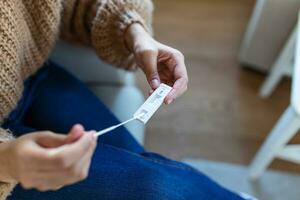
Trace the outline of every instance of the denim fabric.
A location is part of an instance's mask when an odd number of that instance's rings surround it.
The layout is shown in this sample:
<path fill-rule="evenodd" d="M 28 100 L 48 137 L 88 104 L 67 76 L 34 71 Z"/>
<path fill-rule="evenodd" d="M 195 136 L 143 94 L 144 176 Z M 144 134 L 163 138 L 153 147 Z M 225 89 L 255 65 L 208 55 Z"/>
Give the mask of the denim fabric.
<path fill-rule="evenodd" d="M 9 200 L 78 200 L 118 200 L 122 199 L 135 200 L 162 200 L 166 199 L 177 200 L 189 199 L 202 200 L 242 200 L 239 196 L 225 189 L 200 172 L 185 164 L 171 160 L 155 153 L 147 152 L 138 144 L 130 133 L 124 128 L 120 128 L 100 137 L 93 158 L 88 179 L 73 185 L 65 187 L 57 191 L 45 192 L 40 192 L 36 190 L 25 190 L 19 184 L 14 190 Z M 24 94 L 17 107 L 10 115 L 2 126 L 9 129 L 18 136 L 34 131 L 43 130 L 50 130 L 59 133 L 67 133 L 74 123 L 80 123 L 87 129 L 99 130 L 119 122 L 112 114 L 87 87 L 74 77 L 63 69 L 49 62 L 33 76 L 26 80 Z"/>

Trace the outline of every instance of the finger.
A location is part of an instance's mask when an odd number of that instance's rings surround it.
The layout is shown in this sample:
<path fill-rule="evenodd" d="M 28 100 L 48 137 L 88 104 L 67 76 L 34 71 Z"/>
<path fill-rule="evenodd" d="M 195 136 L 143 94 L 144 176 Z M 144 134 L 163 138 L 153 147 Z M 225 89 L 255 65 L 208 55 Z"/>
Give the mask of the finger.
<path fill-rule="evenodd" d="M 178 66 L 174 71 L 174 73 L 175 83 L 174 83 L 172 88 L 173 88 L 170 93 L 169 93 L 165 99 L 165 103 L 168 104 L 172 103 L 175 99 L 182 95 L 187 89 L 188 80 L 186 71 L 185 67 L 180 67 Z"/>
<path fill-rule="evenodd" d="M 154 51 L 144 51 L 140 56 L 140 58 L 142 66 L 141 67 L 145 74 L 148 82 L 151 88 L 154 89 L 158 88 L 160 84 L 160 80 L 159 75 L 157 69 L 157 59 L 158 53 Z"/>
<path fill-rule="evenodd" d="M 166 63 L 167 66 L 171 69 L 173 69 L 173 74 L 175 81 L 173 84 L 173 88 L 172 90 L 165 99 L 165 103 L 168 104 L 169 104 L 185 92 L 187 88 L 188 78 L 187 72 L 184 60 L 184 56 L 179 52 L 178 51 L 174 51 L 174 53 L 172 53 L 172 59 L 168 60 Z"/>
<path fill-rule="evenodd" d="M 68 135 L 67 139 L 67 143 L 71 143 L 79 139 L 84 133 L 84 129 L 82 125 L 78 124 L 77 124 L 73 126 Z"/>
<path fill-rule="evenodd" d="M 94 153 L 96 146 L 97 143 L 96 142 L 91 145 L 87 153 L 80 161 L 75 167 L 75 171 L 79 171 L 79 177 L 81 180 L 87 178 L 91 163 L 92 159 L 92 157 Z"/>
<path fill-rule="evenodd" d="M 176 98 L 180 96 L 185 92 L 187 88 L 187 84 L 185 79 L 184 78 L 180 78 L 182 79 L 179 79 L 174 83 L 173 88 L 169 94 L 167 96 L 164 101 L 167 105 L 171 104 Z"/>
<path fill-rule="evenodd" d="M 37 190 L 41 191 L 57 190 L 65 186 L 66 186 L 68 181 L 69 177 L 67 176 L 65 171 L 60 170 L 58 171 L 50 171 L 44 172 L 42 171 L 38 173 L 32 181 L 34 186 L 31 188 L 39 189 Z"/>
<path fill-rule="evenodd" d="M 31 134 L 34 138 L 31 143 L 27 144 L 29 145 L 27 149 L 29 150 L 27 150 L 33 157 L 30 162 L 35 166 L 37 166 L 38 171 L 49 171 L 54 170 L 60 167 L 57 163 L 62 161 L 61 160 L 57 161 L 59 159 L 63 159 L 60 157 L 64 157 L 68 155 L 61 155 L 64 150 L 68 145 L 70 142 L 67 143 L 67 138 L 68 136 L 60 134 L 54 134 L 54 133 L 46 131 L 38 134 Z M 73 138 L 74 138 L 80 135 L 76 132 L 82 133 L 79 132 L 83 129 L 82 126 L 74 126 L 70 134 L 74 134 Z M 68 162 L 64 165 L 70 165 L 67 160 L 63 162 Z M 55 157 L 57 155 L 58 159 Z M 71 145 L 70 148 L 72 147 Z"/>
<path fill-rule="evenodd" d="M 68 169 L 61 171 L 65 173 L 61 176 L 65 177 L 64 182 L 57 182 L 57 185 L 65 184 L 64 185 L 72 184 L 79 181 L 84 179 L 87 178 L 89 169 L 90 167 L 92 156 L 95 150 L 97 144 L 96 141 L 92 143 L 86 153 L 79 161 L 75 163 L 75 165 Z"/>
<path fill-rule="evenodd" d="M 148 93 L 149 97 L 154 91 L 153 88 L 152 90 L 151 88 Z"/>
<path fill-rule="evenodd" d="M 55 190 L 68 185 L 73 184 L 86 178 L 88 174 L 88 170 L 90 166 L 91 160 L 91 158 L 93 151 L 89 150 L 86 155 L 79 160 L 77 165 L 73 168 L 67 168 L 63 170 L 53 170 L 45 172 L 43 172 L 41 177 L 37 180 L 37 184 L 41 185 L 46 184 L 47 189 Z"/>
<path fill-rule="evenodd" d="M 89 133 L 85 133 L 80 139 L 75 142 L 74 143 L 65 145 L 55 149 L 51 149 L 48 154 L 53 157 L 54 162 L 67 168 L 75 164 L 82 157 L 87 153 L 87 151 L 92 143 L 96 141 L 96 139 L 93 132 Z"/>

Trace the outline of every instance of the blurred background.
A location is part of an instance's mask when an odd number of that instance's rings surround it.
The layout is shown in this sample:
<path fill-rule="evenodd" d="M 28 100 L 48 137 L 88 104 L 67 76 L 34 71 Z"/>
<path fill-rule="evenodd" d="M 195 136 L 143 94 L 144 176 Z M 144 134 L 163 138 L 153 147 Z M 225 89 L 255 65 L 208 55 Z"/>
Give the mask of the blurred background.
<path fill-rule="evenodd" d="M 254 0 L 171 0 L 155 0 L 154 28 L 155 36 L 158 40 L 177 48 L 184 53 L 190 81 L 188 91 L 174 103 L 161 109 L 153 117 L 146 130 L 146 148 L 162 153 L 176 159 L 191 157 L 223 161 L 244 164 L 248 164 L 273 126 L 289 104 L 291 82 L 289 78 L 283 80 L 269 99 L 263 99 L 258 96 L 259 89 L 266 77 L 265 73 L 258 72 L 240 64 L 238 57 L 241 45 L 255 2 Z M 273 168 L 300 171 L 300 166 L 284 162 L 277 161 L 273 163 Z M 137 76 L 139 85 L 144 94 L 148 93 L 149 87 L 141 71 Z"/>
<path fill-rule="evenodd" d="M 190 81 L 188 91 L 171 105 L 159 109 L 145 128 L 140 122 L 132 122 L 126 126 L 136 139 L 149 150 L 190 164 L 231 190 L 250 194 L 262 200 L 300 200 L 300 145 L 300 136 L 296 135 L 300 127 L 300 43 L 297 22 L 300 5 L 300 0 L 168 0 L 154 0 L 155 7 L 154 18 L 154 29 L 156 39 L 180 50 L 184 53 Z M 136 74 L 117 69 L 102 62 L 91 48 L 79 47 L 59 41 L 50 58 L 67 68 L 87 84 L 121 121 L 128 119 L 144 101 L 147 96 L 149 88 L 143 73 L 139 70 Z"/>
<path fill-rule="evenodd" d="M 216 179 L 236 190 L 243 189 L 262 199 L 300 199 L 298 189 L 294 186 L 300 182 L 283 175 L 267 177 L 257 185 L 262 186 L 257 188 L 247 182 L 248 165 L 279 118 L 290 104 L 291 88 L 291 76 L 284 76 L 277 87 L 268 98 L 259 97 L 259 91 L 274 63 L 278 57 L 296 24 L 298 11 L 300 5 L 299 1 L 268 0 L 264 1 L 244 0 L 155 0 L 154 28 L 155 36 L 158 40 L 177 48 L 184 53 L 190 79 L 188 92 L 170 106 L 166 106 L 157 113 L 148 124 L 145 136 L 145 148 L 179 160 L 190 159 L 198 168 L 212 176 L 219 174 Z M 300 165 L 278 159 L 271 163 L 272 169 L 288 172 L 300 172 Z M 233 176 L 237 173 L 236 177 L 243 177 L 246 182 L 240 182 L 225 180 L 221 173 L 224 168 Z M 137 73 L 138 85 L 146 95 L 149 88 L 141 71 Z M 300 143 L 299 135 L 294 137 L 291 143 Z M 234 164 L 227 169 L 224 163 Z M 246 166 L 236 170 L 235 166 Z M 287 188 L 279 188 L 284 184 Z"/>

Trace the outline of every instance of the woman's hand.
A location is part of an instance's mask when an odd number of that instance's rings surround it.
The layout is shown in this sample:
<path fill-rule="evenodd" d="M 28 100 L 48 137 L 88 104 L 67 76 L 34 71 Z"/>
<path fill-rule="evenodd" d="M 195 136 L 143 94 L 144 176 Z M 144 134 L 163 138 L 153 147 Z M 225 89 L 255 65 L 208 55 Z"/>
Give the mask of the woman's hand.
<path fill-rule="evenodd" d="M 165 99 L 165 103 L 168 104 L 172 103 L 173 101 L 187 90 L 188 79 L 186 67 L 184 62 L 184 58 L 183 54 L 179 51 L 170 47 L 160 43 L 153 39 L 145 30 L 141 25 L 136 23 L 131 25 L 128 29 L 125 34 L 125 40 L 127 45 L 130 50 L 134 53 L 136 61 L 138 65 L 144 72 L 151 88 L 150 93 L 158 87 L 161 82 L 165 83 L 173 87 L 173 89 L 170 93 Z"/>
<path fill-rule="evenodd" d="M 96 146 L 96 139 L 94 136 L 93 132 L 85 132 L 82 126 L 78 125 L 75 125 L 67 136 L 50 132 L 38 132 L 27 134 L 13 141 L 5 142 L 0 145 L 0 182 L 19 182 L 26 189 L 34 188 L 41 191 L 56 190 L 62 187 L 82 180 L 87 177 L 92 156 Z"/>

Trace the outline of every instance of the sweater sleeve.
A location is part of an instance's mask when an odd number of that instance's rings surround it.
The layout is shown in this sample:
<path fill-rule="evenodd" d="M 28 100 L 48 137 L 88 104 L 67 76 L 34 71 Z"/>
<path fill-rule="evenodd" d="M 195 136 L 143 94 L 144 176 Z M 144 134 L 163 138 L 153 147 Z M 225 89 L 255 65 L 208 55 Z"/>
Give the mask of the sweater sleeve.
<path fill-rule="evenodd" d="M 0 143 L 3 142 L 14 139 L 14 137 L 12 133 L 10 131 L 2 129 L 1 127 L 0 130 Z"/>
<path fill-rule="evenodd" d="M 0 182 L 0 200 L 5 200 L 10 194 L 14 187 L 15 187 L 16 183 L 4 183 Z M 0 143 L 3 142 L 10 140 L 12 140 L 14 138 L 12 134 L 8 131 L 4 130 L 5 129 L 0 128 Z"/>
<path fill-rule="evenodd" d="M 1 183 L 0 181 L 0 200 L 6 200 L 8 196 L 9 196 L 13 189 L 16 185 L 17 184 L 11 183 Z"/>
<path fill-rule="evenodd" d="M 91 45 L 95 50 L 98 56 L 103 60 L 111 64 L 127 69 L 134 69 L 135 65 L 132 54 L 126 47 L 124 40 L 124 33 L 129 26 L 134 23 L 139 23 L 150 33 L 152 33 L 152 19 L 153 5 L 151 0 L 74 0 L 64 0 L 63 10 L 62 29 L 61 34 L 64 39 Z"/>

